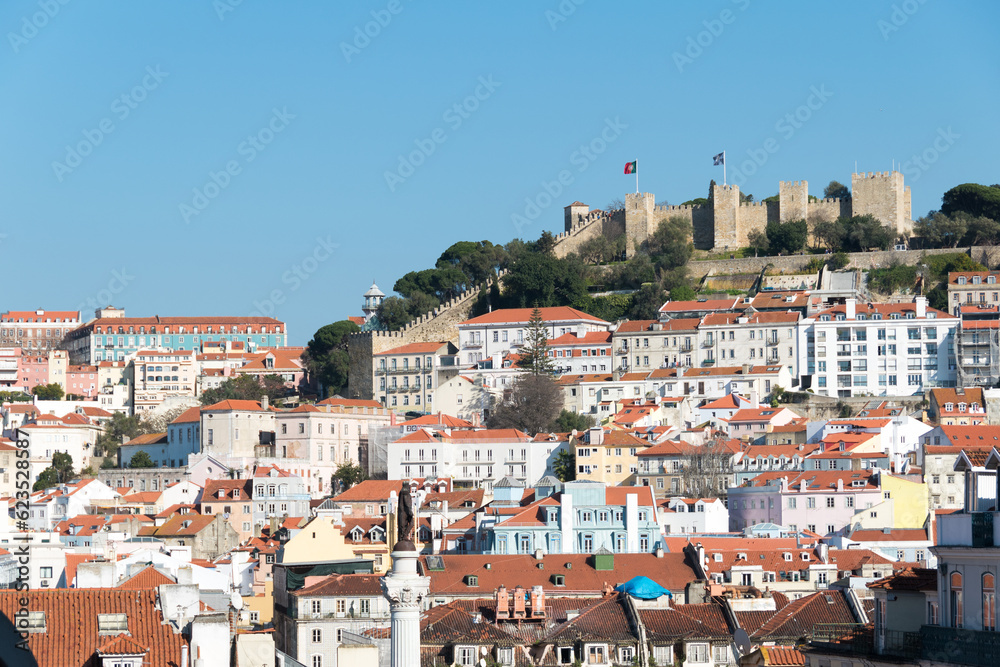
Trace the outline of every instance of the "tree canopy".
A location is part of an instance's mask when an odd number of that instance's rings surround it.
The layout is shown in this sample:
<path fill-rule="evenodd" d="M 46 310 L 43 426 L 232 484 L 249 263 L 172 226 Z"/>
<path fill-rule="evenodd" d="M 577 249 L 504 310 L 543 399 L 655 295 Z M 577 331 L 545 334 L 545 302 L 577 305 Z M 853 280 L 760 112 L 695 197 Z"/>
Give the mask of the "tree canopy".
<path fill-rule="evenodd" d="M 304 361 L 312 378 L 321 383 L 328 394 L 337 394 L 343 392 L 347 385 L 349 364 L 348 347 L 348 337 L 352 334 L 360 331 L 360 326 L 349 320 L 341 320 L 319 328 L 308 343 L 304 356 Z"/>
<path fill-rule="evenodd" d="M 765 233 L 768 247 L 772 253 L 779 253 L 790 254 L 800 251 L 805 247 L 808 236 L 808 223 L 804 220 L 782 222 L 775 220 L 770 221 L 766 224 Z"/>
<path fill-rule="evenodd" d="M 965 213 L 975 217 L 982 216 L 1000 222 L 1000 188 L 996 185 L 987 186 L 973 183 L 965 183 L 952 188 L 945 192 L 942 198 L 941 212 L 947 215 L 959 212 Z"/>
<path fill-rule="evenodd" d="M 831 199 L 836 199 L 847 200 L 851 199 L 851 194 L 849 188 L 845 185 L 835 180 L 831 180 L 829 184 L 825 187 L 823 192 L 824 198 Z"/>
<path fill-rule="evenodd" d="M 517 365 L 534 375 L 551 374 L 554 369 L 553 360 L 549 355 L 548 336 L 540 309 L 536 308 L 532 312 L 528 324 L 525 344 L 519 352 L 520 356 Z"/>
<path fill-rule="evenodd" d="M 284 381 L 277 375 L 266 375 L 259 382 L 256 376 L 241 374 L 228 379 L 218 387 L 209 389 L 203 392 L 200 398 L 201 405 L 209 405 L 226 400 L 241 400 L 260 401 L 265 394 L 270 399 L 284 398 L 286 391 Z"/>
<path fill-rule="evenodd" d="M 156 467 L 148 453 L 144 451 L 138 451 L 132 456 L 128 466 L 130 468 L 151 468 Z"/>
<path fill-rule="evenodd" d="M 40 400 L 61 400 L 64 395 L 64 391 L 61 385 L 57 383 L 50 383 L 45 385 L 37 385 L 30 391 Z"/>
<path fill-rule="evenodd" d="M 544 431 L 558 415 L 563 406 L 563 392 L 551 377 L 543 374 L 537 375 L 527 373 L 517 377 L 505 395 L 496 400 L 487 420 L 487 427 L 492 428 L 514 428 L 531 435 Z"/>

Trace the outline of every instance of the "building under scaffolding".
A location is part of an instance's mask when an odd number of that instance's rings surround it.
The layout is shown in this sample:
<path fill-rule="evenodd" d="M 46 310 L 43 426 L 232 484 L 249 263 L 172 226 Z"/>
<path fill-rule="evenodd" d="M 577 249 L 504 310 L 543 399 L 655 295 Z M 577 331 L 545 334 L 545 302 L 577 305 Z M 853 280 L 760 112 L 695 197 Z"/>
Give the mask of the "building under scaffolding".
<path fill-rule="evenodd" d="M 958 374 L 958 386 L 968 387 L 975 386 L 993 387 L 1000 383 L 1000 313 L 996 307 L 974 306 L 961 307 L 961 322 L 955 336 L 956 344 L 955 352 Z"/>

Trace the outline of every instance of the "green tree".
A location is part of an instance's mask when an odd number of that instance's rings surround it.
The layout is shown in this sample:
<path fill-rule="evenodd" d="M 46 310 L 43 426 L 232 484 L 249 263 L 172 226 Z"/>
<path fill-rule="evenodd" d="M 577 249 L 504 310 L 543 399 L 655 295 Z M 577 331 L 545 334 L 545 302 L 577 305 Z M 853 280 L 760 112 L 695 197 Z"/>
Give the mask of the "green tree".
<path fill-rule="evenodd" d="M 690 221 L 680 216 L 672 216 L 659 222 L 654 232 L 644 244 L 657 269 L 662 270 L 670 270 L 687 264 L 693 252 L 693 228 Z"/>
<path fill-rule="evenodd" d="M 572 452 L 567 449 L 560 449 L 553 461 L 553 471 L 556 478 L 565 483 L 566 482 L 575 480 L 576 469 L 575 456 Z"/>
<path fill-rule="evenodd" d="M 594 426 L 595 422 L 594 418 L 589 415 L 573 412 L 563 409 L 555 420 L 550 424 L 549 431 L 555 433 L 567 433 L 576 430 L 580 432 L 584 431 Z"/>
<path fill-rule="evenodd" d="M 631 306 L 627 314 L 628 319 L 635 320 L 654 320 L 658 318 L 659 309 L 666 300 L 666 293 L 657 281 L 643 285 L 633 294 Z"/>
<path fill-rule="evenodd" d="M 890 248 L 896 237 L 896 232 L 882 223 L 872 215 L 863 215 L 838 219 L 845 231 L 842 241 L 843 250 L 855 252 L 864 252 L 873 248 L 884 250 Z"/>
<path fill-rule="evenodd" d="M 671 301 L 688 301 L 695 300 L 697 296 L 696 291 L 688 285 L 684 284 L 676 287 L 670 290 L 670 297 Z"/>
<path fill-rule="evenodd" d="M 830 199 L 834 198 L 836 199 L 847 200 L 851 199 L 851 194 L 849 188 L 836 180 L 831 180 L 829 184 L 825 187 L 823 192 L 824 198 Z"/>
<path fill-rule="evenodd" d="M 52 466 L 58 473 L 60 482 L 65 482 L 71 480 L 74 476 L 73 458 L 70 454 L 63 452 L 55 452 L 52 459 Z"/>
<path fill-rule="evenodd" d="M 346 389 L 348 382 L 348 371 L 350 363 L 348 352 L 348 340 L 350 335 L 361 330 L 356 323 L 347 320 L 341 320 L 321 327 L 308 343 L 304 356 L 305 365 L 314 380 L 320 382 L 329 394 L 340 394 Z"/>
<path fill-rule="evenodd" d="M 0 404 L 16 402 L 31 402 L 32 399 L 30 395 L 22 392 L 6 391 L 0 391 Z"/>
<path fill-rule="evenodd" d="M 977 217 L 970 217 L 966 237 L 963 241 L 963 245 L 995 245 L 1000 244 L 1000 221 L 994 220 L 981 215 Z"/>
<path fill-rule="evenodd" d="M 588 293 L 586 289 L 588 268 L 576 255 L 570 255 L 564 258 L 557 258 L 550 254 L 528 251 L 511 264 L 504 279 L 504 289 L 500 305 L 507 308 L 536 306 L 545 307 L 567 305 L 577 302 Z"/>
<path fill-rule="evenodd" d="M 37 491 L 58 486 L 60 482 L 59 479 L 59 474 L 57 470 L 50 466 L 42 470 L 33 486 L 33 491 Z"/>
<path fill-rule="evenodd" d="M 766 255 L 769 253 L 770 245 L 766 232 L 755 228 L 748 233 L 748 245 L 754 252 L 755 256 L 760 255 Z"/>
<path fill-rule="evenodd" d="M 32 393 L 40 400 L 61 400 L 64 395 L 64 389 L 57 383 L 50 383 L 45 385 L 37 385 L 32 389 Z"/>
<path fill-rule="evenodd" d="M 526 343 L 519 353 L 520 357 L 517 363 L 518 366 L 527 370 L 533 375 L 550 374 L 554 371 L 554 366 L 552 358 L 549 354 L 548 335 L 540 309 L 536 307 L 532 312 L 528 322 Z"/>
<path fill-rule="evenodd" d="M 201 394 L 200 401 L 202 405 L 211 405 L 226 400 L 240 400 L 259 401 L 266 395 L 270 399 L 278 399 L 284 397 L 285 392 L 284 383 L 276 376 L 266 376 L 261 380 L 251 375 L 241 374 L 228 379 L 218 387 L 206 390 Z"/>
<path fill-rule="evenodd" d="M 844 252 L 837 252 L 832 254 L 827 262 L 829 268 L 834 271 L 841 270 L 850 264 L 851 260 L 848 254 Z"/>
<path fill-rule="evenodd" d="M 782 222 L 773 219 L 767 223 L 765 232 L 769 249 L 773 253 L 794 253 L 804 248 L 808 237 L 808 226 L 806 220 L 801 220 Z"/>
<path fill-rule="evenodd" d="M 545 430 L 558 415 L 563 406 L 563 392 L 549 375 L 525 373 L 516 378 L 511 387 L 502 397 L 496 400 L 487 418 L 488 428 L 512 428 L 520 430 L 530 435 L 534 435 Z"/>
<path fill-rule="evenodd" d="M 354 464 L 349 460 L 340 464 L 332 477 L 331 484 L 336 485 L 340 492 L 344 491 L 367 479 L 367 471 L 359 464 Z"/>
<path fill-rule="evenodd" d="M 146 425 L 139 416 L 128 416 L 120 412 L 114 412 L 110 420 L 105 424 L 104 431 L 98 438 L 95 447 L 95 455 L 107 457 L 113 456 L 122 442 L 124 437 L 134 438 L 147 432 Z"/>
<path fill-rule="evenodd" d="M 390 296 L 383 300 L 378 309 L 376 315 L 378 321 L 385 330 L 394 331 L 401 329 L 413 319 L 409 311 L 408 302 L 400 297 Z"/>
<path fill-rule="evenodd" d="M 130 468 L 151 468 L 156 467 L 155 464 L 147 452 L 143 451 L 138 451 L 132 456 L 128 466 Z"/>
<path fill-rule="evenodd" d="M 948 215 L 958 212 L 964 212 L 974 217 L 983 216 L 1000 222 L 1000 186 L 988 186 L 972 183 L 967 183 L 956 186 L 945 192 L 942 198 L 941 212 Z"/>
<path fill-rule="evenodd" d="M 813 228 L 812 233 L 817 248 L 828 248 L 835 251 L 842 248 L 845 231 L 844 227 L 840 220 L 816 220 L 813 224 Z"/>
<path fill-rule="evenodd" d="M 923 239 L 923 248 L 953 248 L 958 246 L 968 233 L 971 216 L 961 212 L 949 215 L 939 212 L 935 212 L 915 221 L 913 230 L 915 235 Z"/>

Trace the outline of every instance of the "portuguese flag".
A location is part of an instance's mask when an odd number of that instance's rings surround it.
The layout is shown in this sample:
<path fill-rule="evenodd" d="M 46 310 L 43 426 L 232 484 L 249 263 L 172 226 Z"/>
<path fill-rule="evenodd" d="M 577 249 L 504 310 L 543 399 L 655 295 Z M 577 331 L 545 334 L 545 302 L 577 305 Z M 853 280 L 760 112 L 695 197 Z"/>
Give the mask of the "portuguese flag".
<path fill-rule="evenodd" d="M 625 175 L 637 173 L 637 161 L 633 161 L 625 165 L 624 172 Z"/>

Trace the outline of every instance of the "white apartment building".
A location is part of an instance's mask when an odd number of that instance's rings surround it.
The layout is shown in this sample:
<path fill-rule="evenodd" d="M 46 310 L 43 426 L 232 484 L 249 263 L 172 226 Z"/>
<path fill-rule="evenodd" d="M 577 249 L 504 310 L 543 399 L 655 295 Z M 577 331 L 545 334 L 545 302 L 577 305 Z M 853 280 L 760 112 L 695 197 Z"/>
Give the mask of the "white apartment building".
<path fill-rule="evenodd" d="M 192 350 L 182 350 L 146 349 L 137 351 L 132 359 L 134 374 L 133 404 L 136 414 L 142 414 L 158 407 L 167 396 L 196 396 L 196 379 L 199 373 L 196 360 L 196 352 Z"/>
<path fill-rule="evenodd" d="M 553 366 L 558 374 L 575 373 L 588 373 L 608 372 L 613 369 L 613 360 L 611 348 L 611 331 L 588 332 L 581 335 L 574 331 L 566 333 L 548 341 L 550 355 L 553 359 Z"/>
<path fill-rule="evenodd" d="M 559 451 L 567 447 L 566 441 L 535 441 L 528 435 L 515 429 L 437 430 L 427 428 L 407 434 L 388 445 L 388 479 L 406 479 L 432 477 L 451 478 L 454 488 L 484 488 L 490 492 L 493 482 L 509 475 L 531 487 L 544 476 L 553 474 L 552 466 Z"/>
<path fill-rule="evenodd" d="M 15 439 L 23 438 L 28 441 L 30 456 L 30 482 L 33 484 L 44 469 L 51 466 L 53 456 L 56 452 L 67 453 L 72 457 L 74 470 L 77 472 L 89 466 L 97 438 L 101 430 L 87 421 L 83 416 L 73 414 L 63 418 L 58 418 L 52 415 L 42 415 L 36 418 L 33 423 L 24 424 L 17 429 Z"/>
<path fill-rule="evenodd" d="M 957 378 L 954 351 L 954 335 L 959 319 L 927 306 L 926 297 L 917 296 L 912 303 L 858 304 L 855 299 L 847 299 L 846 303 L 820 312 L 802 321 L 801 325 L 805 336 L 808 356 L 807 373 L 812 381 L 810 388 L 820 395 L 843 397 L 859 395 L 912 395 L 935 386 L 954 386 Z"/>
<path fill-rule="evenodd" d="M 729 512 L 720 498 L 688 498 L 676 496 L 661 502 L 657 512 L 658 519 L 663 535 L 701 533 L 726 533 L 729 529 Z"/>
<path fill-rule="evenodd" d="M 458 323 L 459 336 L 459 364 L 471 364 L 499 355 L 503 357 L 512 352 L 517 352 L 527 341 L 530 319 L 534 308 L 499 309 Z M 548 307 L 539 309 L 550 341 L 570 333 L 583 336 L 589 332 L 611 331 L 612 324 L 570 307 Z"/>
<path fill-rule="evenodd" d="M 337 468 L 345 462 L 364 463 L 368 458 L 369 429 L 389 426 L 392 420 L 391 412 L 375 401 L 331 398 L 314 405 L 303 405 L 288 412 L 275 413 L 275 443 L 273 456 L 279 459 L 290 459 L 308 460 L 312 475 L 304 479 L 307 485 L 307 491 L 315 497 L 322 497 L 332 492 L 331 479 Z"/>
<path fill-rule="evenodd" d="M 406 407 L 415 411 L 428 413 L 438 409 L 434 402 L 435 390 L 445 381 L 459 372 L 456 354 L 458 350 L 451 342 L 413 343 L 377 353 L 373 357 L 376 397 L 384 407 Z"/>

